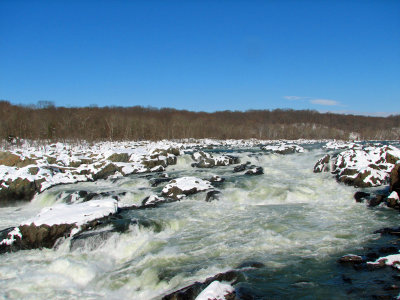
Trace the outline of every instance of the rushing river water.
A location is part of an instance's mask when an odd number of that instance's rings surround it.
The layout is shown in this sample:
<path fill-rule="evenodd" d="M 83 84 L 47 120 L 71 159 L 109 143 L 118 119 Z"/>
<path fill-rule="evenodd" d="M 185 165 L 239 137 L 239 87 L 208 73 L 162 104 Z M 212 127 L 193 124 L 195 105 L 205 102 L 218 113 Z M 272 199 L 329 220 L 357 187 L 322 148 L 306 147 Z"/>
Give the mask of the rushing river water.
<path fill-rule="evenodd" d="M 324 299 L 363 298 L 373 291 L 368 278 L 361 278 L 351 293 L 343 280 L 341 267 L 335 262 L 342 254 L 359 252 L 362 248 L 375 243 L 379 237 L 372 231 L 385 227 L 397 225 L 400 219 L 396 211 L 385 208 L 370 209 L 364 204 L 356 203 L 353 198 L 354 188 L 337 183 L 330 174 L 313 174 L 313 165 L 323 154 L 322 150 L 314 149 L 299 154 L 285 155 L 267 154 L 256 151 L 235 151 L 229 154 L 238 155 L 243 163 L 247 161 L 264 168 L 264 174 L 259 176 L 246 176 L 231 172 L 234 166 L 200 169 L 191 167 L 192 160 L 188 154 L 179 157 L 177 165 L 167 167 L 169 177 L 194 176 L 207 179 L 216 174 L 227 179 L 219 188 L 222 193 L 218 201 L 205 202 L 205 193 L 200 193 L 177 202 L 164 204 L 155 208 L 124 211 L 123 217 L 139 220 L 141 225 L 131 224 L 128 231 L 121 233 L 113 233 L 102 239 L 88 239 L 73 247 L 68 240 L 54 249 L 22 251 L 2 255 L 0 262 L 0 297 L 14 299 L 158 299 L 167 293 L 221 272 L 235 268 L 247 262 L 259 262 L 265 266 L 255 269 L 244 269 L 239 283 L 235 285 L 236 290 L 255 299 Z M 51 205 L 63 198 L 59 196 L 81 190 L 92 191 L 127 191 L 122 201 L 127 204 L 140 203 L 147 195 L 159 193 L 165 184 L 153 188 L 145 175 L 133 175 L 127 178 L 53 187 L 35 198 L 31 203 L 24 206 L 1 208 L 1 228 L 13 226 L 34 215 L 43 207 Z"/>

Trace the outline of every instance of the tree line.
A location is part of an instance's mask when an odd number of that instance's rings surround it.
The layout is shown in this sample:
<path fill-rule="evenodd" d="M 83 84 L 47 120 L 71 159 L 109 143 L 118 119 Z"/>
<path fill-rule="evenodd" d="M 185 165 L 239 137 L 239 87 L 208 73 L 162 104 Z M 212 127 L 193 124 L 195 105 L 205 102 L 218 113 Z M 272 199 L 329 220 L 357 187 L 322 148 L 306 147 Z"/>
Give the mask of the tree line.
<path fill-rule="evenodd" d="M 295 110 L 287 109 L 238 111 L 198 112 L 168 108 L 157 108 L 137 106 L 129 107 L 56 107 L 50 102 L 44 101 L 32 106 L 14 105 L 7 101 L 0 101 L 0 136 L 4 139 L 10 136 L 27 139 L 40 140 L 85 140 L 89 141 L 110 140 L 149 140 L 195 138 L 240 139 L 256 138 L 261 139 L 333 139 L 353 139 L 357 137 L 361 139 L 400 139 L 400 115 L 385 117 L 376 117 L 327 113 L 322 113 L 312 110 Z"/>

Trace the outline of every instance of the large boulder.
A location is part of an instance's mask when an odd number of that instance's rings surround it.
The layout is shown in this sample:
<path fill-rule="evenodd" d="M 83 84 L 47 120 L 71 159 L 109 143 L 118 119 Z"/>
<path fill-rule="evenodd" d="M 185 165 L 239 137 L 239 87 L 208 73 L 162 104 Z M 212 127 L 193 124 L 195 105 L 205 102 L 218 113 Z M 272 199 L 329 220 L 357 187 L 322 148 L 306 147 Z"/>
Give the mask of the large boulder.
<path fill-rule="evenodd" d="M 193 300 L 197 299 L 202 300 L 215 299 L 228 300 L 232 300 L 236 299 L 234 290 L 233 285 L 236 284 L 239 278 L 240 274 L 238 271 L 232 270 L 227 272 L 218 274 L 212 277 L 207 278 L 204 282 L 197 282 L 164 296 L 161 300 Z M 226 282 L 222 286 L 221 282 Z"/>
<path fill-rule="evenodd" d="M 195 177 L 183 177 L 181 178 L 173 179 L 164 187 L 162 191 L 162 195 L 177 200 L 182 199 L 183 197 L 213 188 L 210 182 L 205 180 L 200 179 Z"/>
<path fill-rule="evenodd" d="M 234 156 L 228 155 L 224 155 L 214 156 L 209 153 L 206 153 L 201 151 L 199 152 L 195 152 L 191 155 L 192 159 L 196 161 L 197 162 L 192 164 L 193 167 L 202 168 L 212 168 L 218 166 L 227 166 L 232 164 L 236 164 L 240 162 L 239 158 Z"/>
<path fill-rule="evenodd" d="M 373 187 L 383 185 L 388 183 L 392 169 L 394 168 L 393 162 L 400 160 L 400 150 L 392 146 L 364 146 L 363 148 L 355 147 L 332 156 L 326 155 L 319 160 L 314 167 L 314 172 L 330 172 L 335 175 L 337 180 L 346 184 L 358 187 Z M 396 181 L 396 175 L 393 173 L 393 181 Z"/>
<path fill-rule="evenodd" d="M 19 168 L 27 166 L 36 163 L 36 160 L 29 158 L 24 158 L 24 159 L 17 155 L 10 152 L 1 152 L 0 150 L 0 165 L 8 166 L 13 167 L 19 167 Z"/>
<path fill-rule="evenodd" d="M 5 182 L 0 180 L 1 189 L 0 190 L 0 198 L 2 203 L 5 203 L 19 201 L 29 201 L 32 199 L 36 192 L 40 191 L 41 184 L 42 180 L 35 181 L 31 181 L 25 178 L 17 178 L 14 180 L 9 179 Z"/>
<path fill-rule="evenodd" d="M 113 199 L 105 199 L 101 200 L 93 200 L 82 203 L 69 205 L 65 204 L 57 204 L 51 207 L 44 208 L 37 216 L 22 223 L 18 226 L 2 235 L 0 243 L 0 253 L 29 249 L 44 248 L 52 248 L 59 239 L 74 235 L 92 228 L 103 222 L 102 220 L 116 214 L 118 210 L 117 201 Z"/>
<path fill-rule="evenodd" d="M 121 171 L 121 168 L 112 163 L 110 163 L 105 166 L 99 171 L 93 175 L 93 180 L 106 179 L 110 176 L 114 175 L 117 172 Z"/>
<path fill-rule="evenodd" d="M 400 196 L 400 164 L 396 164 L 392 170 L 390 176 L 390 190 L 391 192 L 396 191 Z"/>
<path fill-rule="evenodd" d="M 130 157 L 128 153 L 115 153 L 111 155 L 106 159 L 112 162 L 129 162 Z"/>

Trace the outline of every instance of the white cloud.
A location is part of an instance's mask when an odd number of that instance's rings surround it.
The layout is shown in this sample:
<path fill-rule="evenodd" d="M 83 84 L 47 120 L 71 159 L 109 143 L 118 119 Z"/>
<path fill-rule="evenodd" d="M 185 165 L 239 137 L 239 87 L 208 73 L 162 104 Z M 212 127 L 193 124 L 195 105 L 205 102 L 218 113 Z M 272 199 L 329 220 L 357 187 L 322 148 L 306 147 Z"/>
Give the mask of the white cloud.
<path fill-rule="evenodd" d="M 309 99 L 309 97 L 293 96 L 284 96 L 283 98 L 287 99 L 288 100 L 300 100 Z"/>
<path fill-rule="evenodd" d="M 327 106 L 338 106 L 341 104 L 338 101 L 326 99 L 313 99 L 309 101 L 311 102 L 309 103 L 315 104 Z"/>

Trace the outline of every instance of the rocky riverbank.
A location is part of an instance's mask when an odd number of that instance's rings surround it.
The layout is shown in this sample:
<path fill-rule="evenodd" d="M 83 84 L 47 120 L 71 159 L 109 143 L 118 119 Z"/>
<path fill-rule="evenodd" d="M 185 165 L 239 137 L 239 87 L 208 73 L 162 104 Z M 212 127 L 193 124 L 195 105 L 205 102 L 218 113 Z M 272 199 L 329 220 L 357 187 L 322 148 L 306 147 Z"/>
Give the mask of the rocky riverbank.
<path fill-rule="evenodd" d="M 7 165 L 3 165 L 4 173 L 2 189 L 9 192 L 13 190 L 12 182 L 22 180 L 39 187 L 33 190 L 33 194 L 23 193 L 29 199 L 57 185 L 82 181 L 95 182 L 103 180 L 111 184 L 133 174 L 142 176 L 136 178 L 152 189 L 152 193 L 143 194 L 135 203 L 125 202 L 126 198 L 131 196 L 127 190 L 95 191 L 82 189 L 73 192 L 57 194 L 58 199 L 56 204 L 43 208 L 37 215 L 22 222 L 17 226 L 5 229 L 0 232 L 0 253 L 13 252 L 32 249 L 52 248 L 56 249 L 67 242 L 72 252 L 84 245 L 90 249 L 97 249 L 115 233 L 126 233 L 132 225 L 138 224 L 144 228 L 150 228 L 156 232 L 165 230 L 164 225 L 155 220 L 142 219 L 130 211 L 158 210 L 175 202 L 194 199 L 202 201 L 204 206 L 211 205 L 219 200 L 224 201 L 234 185 L 239 185 L 255 178 L 262 181 L 265 176 L 274 176 L 274 169 L 269 168 L 265 169 L 264 158 L 268 156 L 277 161 L 286 159 L 284 155 L 306 155 L 310 148 L 310 143 L 298 144 L 281 142 L 264 145 L 259 141 L 234 142 L 234 147 L 249 151 L 242 162 L 237 154 L 233 155 L 226 151 L 221 154 L 219 148 L 228 146 L 220 141 L 212 141 L 201 146 L 188 142 L 140 143 L 136 144 L 122 143 L 116 144 L 111 147 L 99 146 L 73 151 L 64 145 L 58 144 L 50 145 L 33 156 L 33 150 L 18 150 L 4 151 L 2 157 Z M 329 160 L 321 159 L 315 166 L 316 171 L 330 171 L 340 183 L 372 188 L 390 182 L 390 186 L 381 197 L 381 203 L 399 210 L 398 191 L 399 150 L 395 147 L 382 145 L 344 144 L 335 149 L 335 144 L 316 140 L 314 143 L 324 147 L 330 156 Z M 219 274 L 192 285 L 176 285 L 177 292 L 163 293 L 165 299 L 206 299 L 211 296 L 229 299 L 251 297 L 251 292 L 237 288 L 237 283 L 246 281 L 241 274 L 242 268 L 238 268 L 231 271 L 236 274 L 235 280 L 228 279 Z M 366 261 L 365 255 L 343 258 L 348 263 L 382 266 L 382 261 L 394 264 L 396 257 L 367 256 L 371 259 Z M 375 191 L 362 189 L 355 197 L 360 201 L 366 201 L 370 205 L 377 203 Z M 191 168 L 190 173 L 173 171 L 184 161 Z M 44 173 L 51 168 L 63 168 L 63 172 Z M 4 205 L 15 198 L 0 198 Z M 38 167 L 37 174 L 30 174 L 27 170 Z M 82 177 L 74 177 L 79 169 Z M 255 200 L 261 196 L 254 192 Z M 47 157 L 54 157 L 50 164 Z M 392 247 L 390 252 L 385 253 L 393 255 Z M 225 224 L 214 224 L 221 227 Z M 304 193 L 310 193 L 304 188 Z M 91 158 L 91 162 L 84 160 Z M 295 189 L 300 188 L 297 183 Z M 10 178 L 16 179 L 10 182 Z"/>

